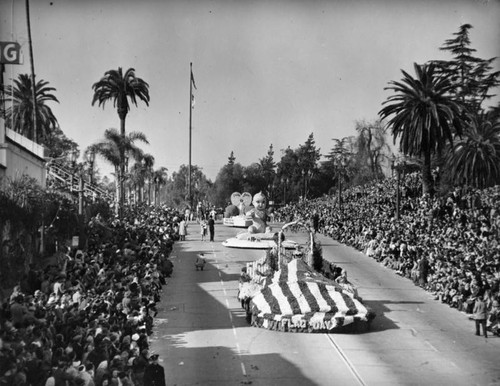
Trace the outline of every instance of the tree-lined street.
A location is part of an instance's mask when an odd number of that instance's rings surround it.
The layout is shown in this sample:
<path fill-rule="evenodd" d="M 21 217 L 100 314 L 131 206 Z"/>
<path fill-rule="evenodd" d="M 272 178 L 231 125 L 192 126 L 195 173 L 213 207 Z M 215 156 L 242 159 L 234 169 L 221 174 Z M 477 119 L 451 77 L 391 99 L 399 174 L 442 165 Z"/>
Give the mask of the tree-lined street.
<path fill-rule="evenodd" d="M 422 384 L 447 385 L 494 384 L 500 382 L 500 372 L 495 359 L 500 349 L 500 338 L 478 339 L 473 335 L 473 324 L 467 316 L 432 299 L 428 293 L 358 252 L 320 235 L 325 258 L 346 269 L 350 279 L 358 288 L 364 303 L 375 311 L 377 315 L 369 331 L 356 333 L 310 334 L 276 332 L 249 326 L 237 298 L 239 275 L 246 262 L 261 258 L 264 251 L 224 248 L 220 242 L 234 235 L 238 229 L 216 225 L 216 243 L 200 242 L 196 226 L 193 222 L 186 242 L 177 243 L 172 254 L 175 271 L 164 290 L 152 342 L 152 349 L 160 354 L 169 385 L 211 384 L 216 385 L 252 384 L 257 385 L 322 385 L 331 384 L 354 385 L 413 385 Z M 198 253 L 203 253 L 208 260 L 204 271 L 195 271 L 194 261 Z M 289 239 L 304 240 L 304 235 L 289 235 Z"/>

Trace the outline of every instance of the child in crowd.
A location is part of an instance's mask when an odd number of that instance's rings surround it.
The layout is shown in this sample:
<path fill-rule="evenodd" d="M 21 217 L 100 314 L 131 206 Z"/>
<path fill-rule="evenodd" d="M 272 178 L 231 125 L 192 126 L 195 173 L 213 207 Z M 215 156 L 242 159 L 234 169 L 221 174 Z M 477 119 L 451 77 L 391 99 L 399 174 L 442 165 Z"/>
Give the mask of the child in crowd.
<path fill-rule="evenodd" d="M 207 234 L 207 222 L 203 219 L 201 219 L 200 222 L 200 227 L 201 241 L 205 241 L 205 238 Z"/>

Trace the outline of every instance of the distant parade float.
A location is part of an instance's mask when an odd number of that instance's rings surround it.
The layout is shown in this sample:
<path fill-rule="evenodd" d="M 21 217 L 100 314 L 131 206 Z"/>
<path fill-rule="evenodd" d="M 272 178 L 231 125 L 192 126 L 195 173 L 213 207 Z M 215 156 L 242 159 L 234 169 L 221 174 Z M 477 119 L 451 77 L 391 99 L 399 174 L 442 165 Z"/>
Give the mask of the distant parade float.
<path fill-rule="evenodd" d="M 228 239 L 222 243 L 224 246 L 232 248 L 257 249 L 269 249 L 275 247 L 279 244 L 283 247 L 289 249 L 295 249 L 297 245 L 296 242 L 285 240 L 283 234 L 273 233 L 271 229 L 267 224 L 268 218 L 267 207 L 267 200 L 262 192 L 255 194 L 253 200 L 249 193 L 240 194 L 236 192 L 231 195 L 232 205 L 226 208 L 226 215 L 224 221 L 224 225 L 244 227 L 248 229 L 232 238 Z M 239 214 L 235 215 L 230 211 L 233 211 L 236 206 Z"/>
<path fill-rule="evenodd" d="M 223 222 L 224 225 L 234 227 L 247 228 L 252 224 L 252 220 L 246 218 L 246 212 L 250 209 L 252 201 L 252 197 L 250 193 L 246 192 L 241 194 L 238 192 L 234 192 L 231 196 L 231 205 L 228 206 L 225 211 Z"/>
<path fill-rule="evenodd" d="M 277 331 L 290 332 L 328 333 L 341 331 L 347 328 L 356 330 L 367 329 L 375 316 L 373 312 L 364 306 L 355 288 L 347 279 L 345 271 L 335 279 L 329 273 L 332 265 L 321 257 L 321 248 L 315 243 L 313 232 L 310 230 L 310 241 L 308 249 L 305 253 L 290 253 L 278 248 L 267 251 L 266 256 L 256 261 L 248 263 L 241 276 L 238 297 L 247 314 L 247 319 L 253 326 Z M 307 226 L 296 221 L 293 225 Z M 325 266 L 329 268 L 326 275 Z"/>

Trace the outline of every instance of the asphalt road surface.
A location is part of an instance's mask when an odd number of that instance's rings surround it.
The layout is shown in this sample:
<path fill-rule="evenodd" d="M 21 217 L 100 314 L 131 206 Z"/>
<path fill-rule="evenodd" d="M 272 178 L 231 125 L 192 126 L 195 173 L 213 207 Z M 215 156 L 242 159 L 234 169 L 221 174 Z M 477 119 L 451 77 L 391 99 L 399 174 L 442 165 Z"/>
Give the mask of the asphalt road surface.
<path fill-rule="evenodd" d="M 258 259 L 264 255 L 265 251 L 225 248 L 220 243 L 242 230 L 216 224 L 215 242 L 201 241 L 198 225 L 193 222 L 189 224 L 187 241 L 176 243 L 171 258 L 174 264 L 174 273 L 164 288 L 150 348 L 160 355 L 160 363 L 165 369 L 167 385 L 448 385 L 500 385 L 500 338 L 491 336 L 487 339 L 476 336 L 474 323 L 464 314 L 433 299 L 430 294 L 354 249 L 346 247 L 329 238 L 318 236 L 323 248 L 323 257 L 346 269 L 350 281 L 357 287 L 364 304 L 374 310 L 377 315 L 368 331 L 343 333 L 317 334 L 276 332 L 249 326 L 237 297 L 239 275 L 246 262 Z M 200 252 L 205 255 L 207 262 L 204 271 L 197 271 L 193 263 Z M 301 242 L 306 240 L 307 234 L 287 234 L 287 238 Z"/>

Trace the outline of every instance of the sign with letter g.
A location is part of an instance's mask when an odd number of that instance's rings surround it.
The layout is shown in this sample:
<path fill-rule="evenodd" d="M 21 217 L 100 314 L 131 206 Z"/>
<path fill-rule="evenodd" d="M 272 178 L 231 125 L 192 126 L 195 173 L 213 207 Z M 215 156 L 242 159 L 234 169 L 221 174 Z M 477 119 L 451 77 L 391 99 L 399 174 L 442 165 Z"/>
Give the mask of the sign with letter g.
<path fill-rule="evenodd" d="M 21 64 L 21 58 L 22 60 L 21 52 L 21 48 L 18 42 L 0 42 L 0 63 L 7 64 Z"/>

